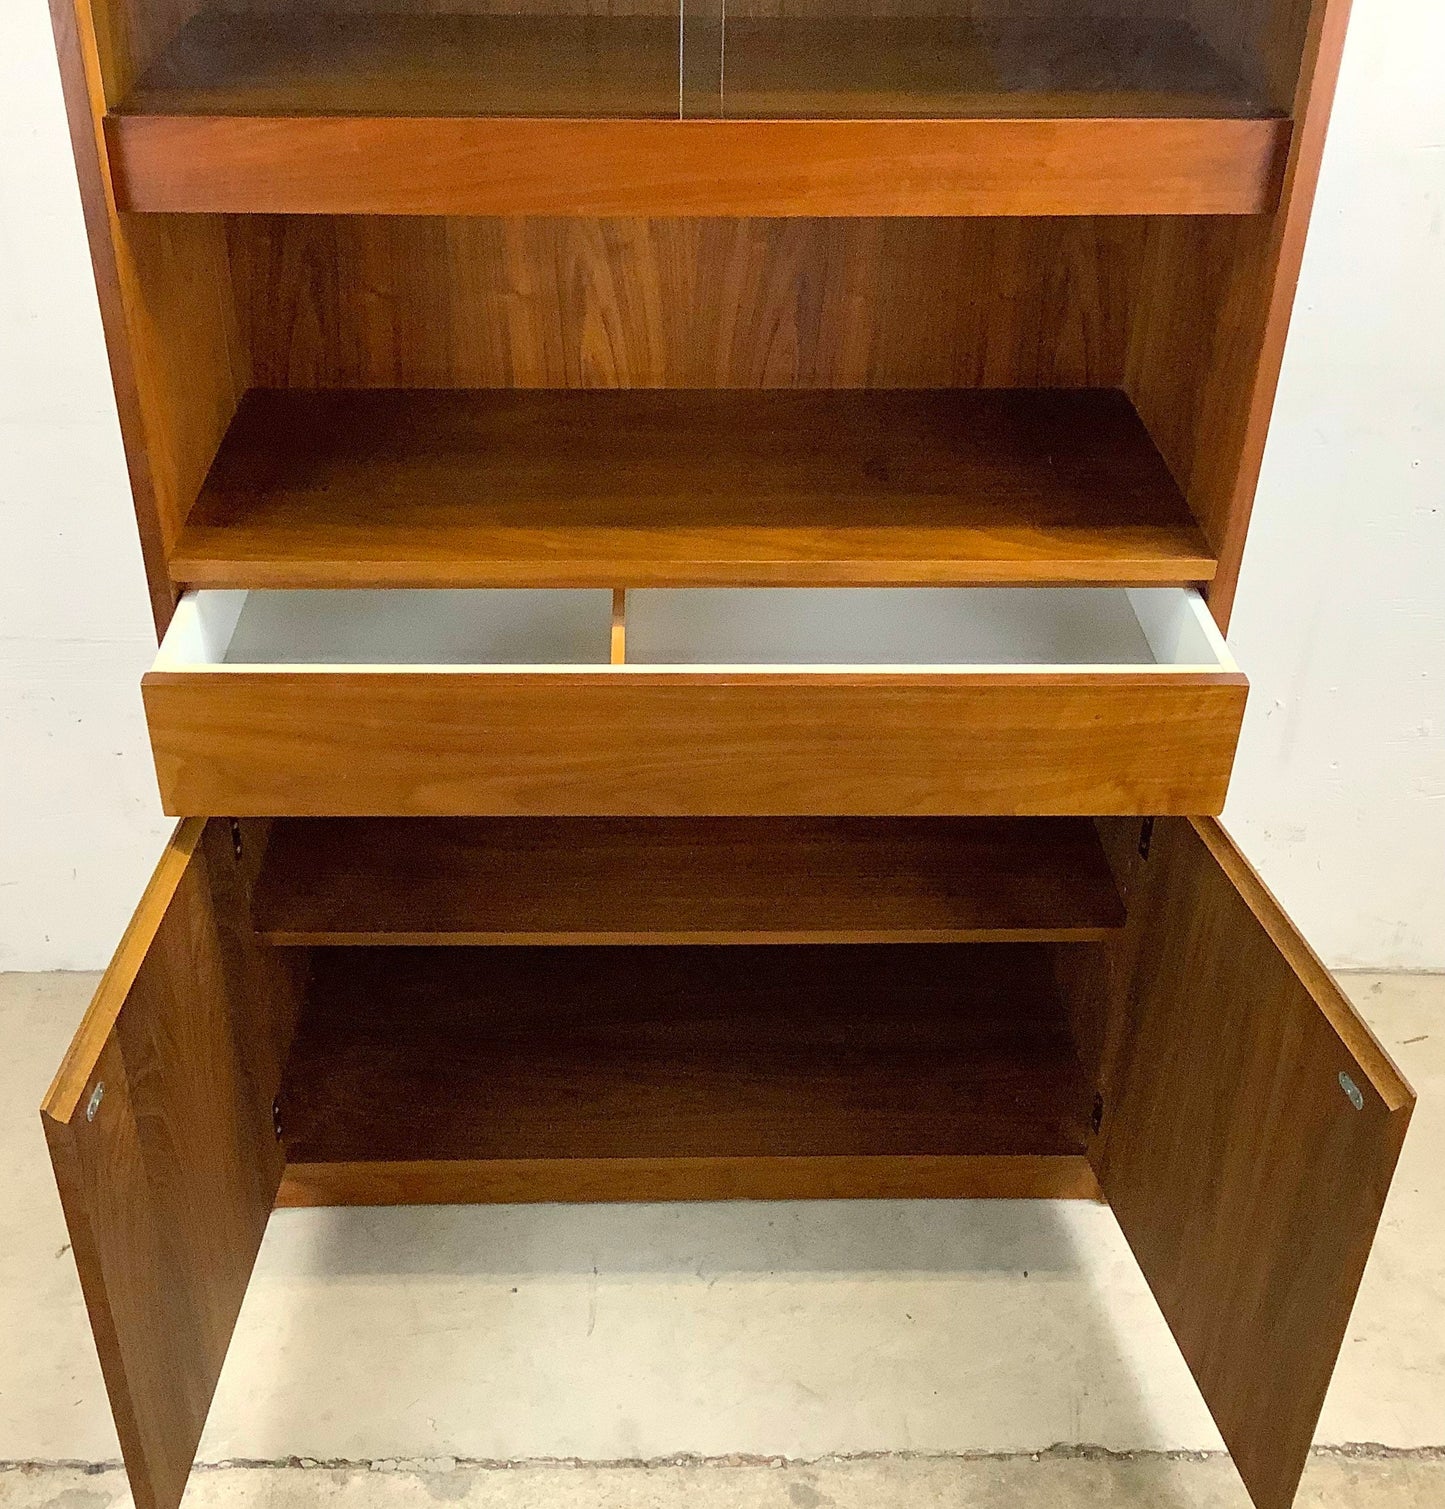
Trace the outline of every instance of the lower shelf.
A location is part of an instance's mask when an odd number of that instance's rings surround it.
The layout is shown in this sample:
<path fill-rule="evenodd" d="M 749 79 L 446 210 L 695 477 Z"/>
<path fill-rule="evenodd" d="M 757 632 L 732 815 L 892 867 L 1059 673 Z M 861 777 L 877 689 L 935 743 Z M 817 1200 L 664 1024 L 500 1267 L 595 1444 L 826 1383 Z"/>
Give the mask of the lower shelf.
<path fill-rule="evenodd" d="M 454 819 L 321 818 L 276 820 L 252 901 L 253 925 L 266 942 L 284 945 L 531 945 L 1032 942 L 1100 940 L 1124 923 L 1123 905 L 1092 822 L 1084 818 L 999 819 L 696 818 Z"/>
<path fill-rule="evenodd" d="M 1039 945 L 673 948 L 326 949 L 316 954 L 309 996 L 280 1100 L 289 1171 L 281 1203 L 576 1199 L 592 1200 L 1094 1193 L 1081 1153 L 1090 1098 L 1053 985 L 1049 950 Z"/>

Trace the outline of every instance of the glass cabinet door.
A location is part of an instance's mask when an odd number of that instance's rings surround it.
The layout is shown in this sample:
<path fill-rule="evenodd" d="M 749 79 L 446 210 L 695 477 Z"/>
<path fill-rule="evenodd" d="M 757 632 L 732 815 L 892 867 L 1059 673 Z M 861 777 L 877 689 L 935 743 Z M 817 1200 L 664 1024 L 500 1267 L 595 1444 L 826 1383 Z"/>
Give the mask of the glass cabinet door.
<path fill-rule="evenodd" d="M 1308 8 L 1296 0 L 977 0 L 201 0 L 130 0 L 130 76 L 110 81 L 111 102 L 125 112 L 206 115 L 297 115 L 642 118 L 1236 117 L 1288 114 Z"/>
<path fill-rule="evenodd" d="M 676 118 L 681 111 L 681 0 L 207 0 L 177 29 L 166 17 L 184 9 L 155 0 L 137 0 L 136 8 L 148 22 L 145 55 L 131 86 L 118 101 L 122 111 L 182 114 Z"/>
<path fill-rule="evenodd" d="M 1265 46 L 1277 42 L 1281 19 L 1292 26 L 1304 8 L 1288 0 L 1241 6 L 1234 0 L 714 0 L 721 12 L 715 113 L 703 108 L 703 91 L 689 86 L 686 99 L 699 112 L 735 118 L 1129 117 L 1252 117 L 1288 111 L 1290 79 L 1269 77 Z"/>

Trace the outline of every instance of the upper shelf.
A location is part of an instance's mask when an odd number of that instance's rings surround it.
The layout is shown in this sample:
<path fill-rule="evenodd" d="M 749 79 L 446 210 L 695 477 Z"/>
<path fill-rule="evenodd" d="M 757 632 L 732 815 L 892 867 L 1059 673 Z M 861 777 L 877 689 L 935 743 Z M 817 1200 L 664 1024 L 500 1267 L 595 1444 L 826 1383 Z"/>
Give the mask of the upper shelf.
<path fill-rule="evenodd" d="M 1127 18 L 979 22 L 957 17 L 729 16 L 725 35 L 717 22 L 659 16 L 240 13 L 205 10 L 182 29 L 106 121 L 110 161 L 120 208 L 158 211 L 466 214 L 786 215 L 1251 213 L 1273 207 L 1291 127 L 1183 22 Z"/>
<path fill-rule="evenodd" d="M 476 586 L 898 585 L 993 583 L 1186 583 L 1212 578 L 1215 559 L 1162 459 L 1124 394 L 1112 391 L 355 390 L 250 392 L 230 428 L 169 562 L 173 580 L 187 586 L 273 588 Z"/>

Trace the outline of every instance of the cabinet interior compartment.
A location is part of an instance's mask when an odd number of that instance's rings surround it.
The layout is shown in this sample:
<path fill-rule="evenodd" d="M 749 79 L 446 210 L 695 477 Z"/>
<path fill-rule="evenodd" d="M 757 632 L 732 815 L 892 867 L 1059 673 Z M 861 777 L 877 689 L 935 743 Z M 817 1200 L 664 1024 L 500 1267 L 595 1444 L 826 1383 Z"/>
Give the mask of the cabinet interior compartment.
<path fill-rule="evenodd" d="M 145 533 L 159 570 L 182 588 L 351 588 L 819 586 L 1207 584 L 1242 544 L 1240 493 L 1228 448 L 1244 413 L 1239 371 L 1248 343 L 1214 347 L 1204 339 L 1268 253 L 1268 223 L 1247 218 L 1025 217 L 1006 219 L 517 219 L 361 216 L 126 216 L 122 217 L 146 311 L 147 400 L 169 437 L 149 458 L 155 507 Z"/>
<path fill-rule="evenodd" d="M 1075 956 L 1120 935 L 1124 909 L 1095 825 L 1087 820 L 321 820 L 273 822 L 250 910 L 257 942 L 305 964 L 307 987 L 279 1101 L 288 1168 L 282 1203 L 364 1200 L 717 1198 L 828 1195 L 1092 1194 L 1083 1152 L 1098 1066 Z"/>
<path fill-rule="evenodd" d="M 812 1159 L 828 1193 L 885 1193 L 911 1177 L 913 1192 L 967 1192 L 977 1160 L 1006 1159 L 996 1177 L 1059 1178 L 1036 1160 L 1081 1159 L 1092 1097 L 1073 1048 L 1045 945 L 914 945 L 673 947 L 324 948 L 314 951 L 307 997 L 279 1099 L 289 1178 L 294 1187 L 324 1188 L 329 1175 L 353 1187 L 373 1167 L 383 1187 L 407 1168 L 420 1187 L 466 1186 L 477 1198 L 515 1198 L 518 1173 L 534 1173 L 520 1199 L 562 1198 L 583 1177 L 593 1198 L 649 1198 L 690 1179 L 693 1199 L 764 1193 L 774 1180 L 796 1193 Z"/>

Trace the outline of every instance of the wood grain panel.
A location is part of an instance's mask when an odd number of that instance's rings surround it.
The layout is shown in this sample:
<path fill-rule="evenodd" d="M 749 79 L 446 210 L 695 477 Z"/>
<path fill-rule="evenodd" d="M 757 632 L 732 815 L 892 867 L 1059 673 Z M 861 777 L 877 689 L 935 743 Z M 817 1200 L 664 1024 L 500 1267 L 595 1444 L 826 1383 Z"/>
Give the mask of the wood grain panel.
<path fill-rule="evenodd" d="M 294 1019 L 295 999 L 286 967 L 261 955 L 235 904 L 247 876 L 232 855 L 230 834 L 196 819 L 181 826 L 171 842 L 44 1102 L 42 1117 L 134 1498 L 141 1509 L 176 1509 L 283 1169 L 270 1113 Z"/>
<path fill-rule="evenodd" d="M 620 819 L 459 819 L 283 820 L 277 824 L 254 898 L 253 920 L 260 937 L 275 944 L 681 944 L 1079 940 L 1100 937 L 1123 922 L 1122 905 L 1088 820 Z"/>
<path fill-rule="evenodd" d="M 770 388 L 1122 387 L 1128 345 L 1127 311 L 1142 268 L 1139 223 L 1127 219 L 663 220 L 235 217 L 229 223 L 232 263 L 258 387 Z"/>
<path fill-rule="evenodd" d="M 639 1158 L 314 1162 L 289 1162 L 277 1200 L 278 1206 L 299 1207 L 350 1205 L 838 1199 L 1100 1199 L 1097 1183 L 1087 1159 L 1074 1155 L 996 1155 L 739 1158 Z"/>
<path fill-rule="evenodd" d="M 381 215 L 586 216 L 1251 215 L 1274 208 L 1291 128 L 1283 119 L 1245 119 L 646 120 L 448 117 L 139 115 L 109 116 L 105 130 L 117 200 L 126 209 L 151 212 Z"/>
<path fill-rule="evenodd" d="M 150 672 L 142 686 L 165 810 L 290 816 L 633 815 L 1060 815 L 1119 812 L 1198 813 L 1222 808 L 1246 694 L 1244 678 L 1234 673 L 1032 675 L 633 674 Z"/>
<path fill-rule="evenodd" d="M 986 582 L 1189 582 L 1213 574 L 1204 541 L 1165 466 L 1124 396 L 1116 391 L 867 392 L 384 392 L 254 392 L 246 397 L 169 563 L 176 580 L 207 587 L 470 586 L 845 585 Z"/>
<path fill-rule="evenodd" d="M 1127 1029 L 1113 1081 L 1105 1090 L 1103 1137 L 1091 1152 L 1108 1198 L 1259 1509 L 1286 1509 L 1293 1499 L 1415 1097 L 1332 980 L 1216 823 L 1158 822 L 1128 903 L 1136 955 L 1127 995 Z"/>
<path fill-rule="evenodd" d="M 1049 1156 L 1078 1154 L 1091 1093 L 1079 1071 L 1050 981 L 1047 950 L 1036 945 L 680 948 L 325 949 L 316 951 L 306 1008 L 287 1070 L 281 1110 L 288 1161 L 306 1163 L 639 1159 L 760 1160 L 936 1156 Z"/>

